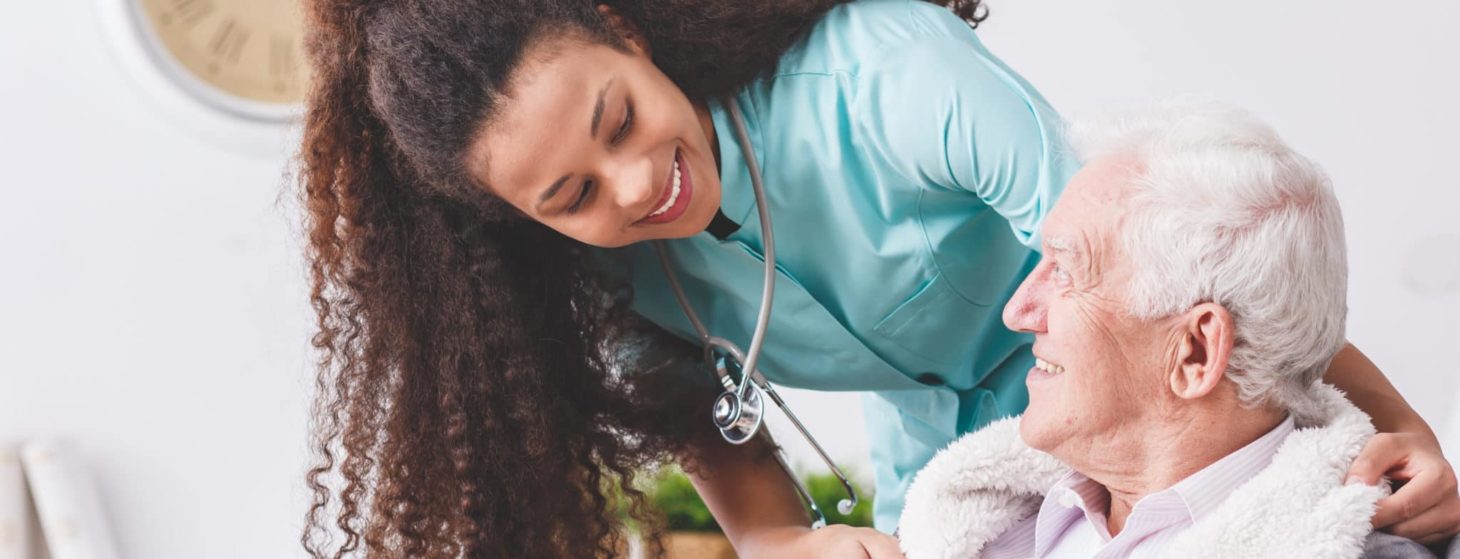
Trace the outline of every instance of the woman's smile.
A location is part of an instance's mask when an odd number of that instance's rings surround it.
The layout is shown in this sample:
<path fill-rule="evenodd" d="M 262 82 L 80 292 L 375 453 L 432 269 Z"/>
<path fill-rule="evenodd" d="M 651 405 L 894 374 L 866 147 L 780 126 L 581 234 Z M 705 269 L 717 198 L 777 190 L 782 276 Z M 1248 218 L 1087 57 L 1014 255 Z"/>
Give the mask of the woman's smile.
<path fill-rule="evenodd" d="M 692 181 L 688 165 L 681 156 L 681 151 L 676 148 L 671 166 L 660 196 L 656 202 L 655 209 L 647 216 L 638 221 L 637 224 L 658 224 L 671 222 L 680 217 L 688 207 L 692 196 Z"/>

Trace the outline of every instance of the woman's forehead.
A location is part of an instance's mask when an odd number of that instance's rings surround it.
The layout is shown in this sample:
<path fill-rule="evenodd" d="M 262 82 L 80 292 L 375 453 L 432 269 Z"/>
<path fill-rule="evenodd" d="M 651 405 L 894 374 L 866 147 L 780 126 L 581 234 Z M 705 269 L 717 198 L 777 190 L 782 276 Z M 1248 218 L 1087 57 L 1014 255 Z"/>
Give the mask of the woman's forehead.
<path fill-rule="evenodd" d="M 622 53 L 607 47 L 580 44 L 571 49 L 560 49 L 557 55 L 526 61 L 500 104 L 497 113 L 484 127 L 471 157 L 472 172 L 497 189 L 528 179 L 517 175 L 543 165 L 557 153 L 592 139 L 591 130 L 596 119 L 601 124 L 610 97 L 621 82 Z"/>

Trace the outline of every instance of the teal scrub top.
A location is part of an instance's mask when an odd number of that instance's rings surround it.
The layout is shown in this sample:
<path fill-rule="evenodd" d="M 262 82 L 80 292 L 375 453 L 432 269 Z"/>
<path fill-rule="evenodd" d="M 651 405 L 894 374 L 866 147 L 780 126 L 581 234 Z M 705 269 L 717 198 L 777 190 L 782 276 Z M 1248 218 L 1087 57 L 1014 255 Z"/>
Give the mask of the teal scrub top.
<path fill-rule="evenodd" d="M 968 25 L 942 7 L 915 0 L 864 0 L 834 8 L 779 60 L 777 68 L 735 93 L 763 174 L 776 244 L 777 277 L 772 314 L 759 368 L 774 384 L 819 390 L 864 391 L 863 407 L 876 483 L 874 515 L 878 530 L 894 530 L 910 478 L 940 449 L 961 435 L 1001 417 L 1021 413 L 1027 404 L 1024 377 L 1033 364 L 1030 336 L 1009 331 L 1001 322 L 1002 307 L 1036 263 L 1039 225 L 1077 166 L 1061 145 L 1059 116 L 1028 83 L 988 52 Z M 742 226 L 723 241 L 706 232 L 667 243 L 689 299 L 711 333 L 748 348 L 758 312 L 763 282 L 763 243 L 750 176 L 727 109 L 718 99 L 709 104 L 721 157 L 722 213 Z M 676 335 L 699 341 L 670 288 L 650 245 L 643 243 L 615 250 L 634 288 L 635 310 Z"/>

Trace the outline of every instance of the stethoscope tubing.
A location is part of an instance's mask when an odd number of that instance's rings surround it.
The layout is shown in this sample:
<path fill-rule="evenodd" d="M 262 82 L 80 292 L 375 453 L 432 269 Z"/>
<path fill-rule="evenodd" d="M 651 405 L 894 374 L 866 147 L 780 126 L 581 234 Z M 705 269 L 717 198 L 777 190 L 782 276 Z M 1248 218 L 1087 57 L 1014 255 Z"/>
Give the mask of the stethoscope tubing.
<path fill-rule="evenodd" d="M 751 399 L 752 384 L 764 392 L 788 418 L 841 483 L 849 498 L 839 501 L 837 509 L 843 514 L 849 514 L 859 500 L 849 480 L 756 367 L 768 328 L 776 280 L 775 246 L 770 215 L 761 172 L 738 102 L 733 99 L 726 99 L 738 141 L 743 150 L 756 200 L 763 241 L 764 272 L 761 304 L 748 353 L 742 352 L 738 346 L 726 339 L 711 335 L 694 310 L 671 264 L 667 246 L 663 241 L 654 241 L 653 246 L 667 277 L 672 291 L 706 350 L 707 361 L 714 367 L 726 392 L 731 393 L 737 407 Z M 825 515 L 778 451 L 775 458 L 815 517 L 813 528 L 825 527 Z M 728 372 L 720 373 L 714 363 L 713 355 L 716 350 L 724 352 L 737 362 L 743 364 L 741 380 L 738 385 Z M 737 444 L 749 439 L 761 427 L 758 417 L 741 439 L 732 438 L 724 426 L 719 426 L 727 441 Z"/>
<path fill-rule="evenodd" d="M 749 377 L 755 373 L 770 317 L 775 281 L 775 245 L 771 220 L 760 167 L 759 168 L 738 102 L 731 97 L 728 103 L 738 141 L 742 147 L 757 203 L 757 209 L 762 231 L 764 265 L 764 284 L 761 305 L 751 343 L 743 367 Z M 739 394 L 740 399 L 745 399 L 749 383 L 741 383 Z"/>

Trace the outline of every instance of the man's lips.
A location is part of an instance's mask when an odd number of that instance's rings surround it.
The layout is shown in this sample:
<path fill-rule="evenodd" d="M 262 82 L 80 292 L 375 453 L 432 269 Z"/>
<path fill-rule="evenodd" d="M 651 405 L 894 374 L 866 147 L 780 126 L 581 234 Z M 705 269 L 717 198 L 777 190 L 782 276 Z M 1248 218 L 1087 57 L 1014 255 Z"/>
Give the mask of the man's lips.
<path fill-rule="evenodd" d="M 1045 357 L 1041 352 L 1037 350 L 1033 352 L 1035 360 L 1035 365 L 1029 371 L 1030 378 L 1048 378 L 1062 376 L 1065 372 L 1065 367 Z"/>

